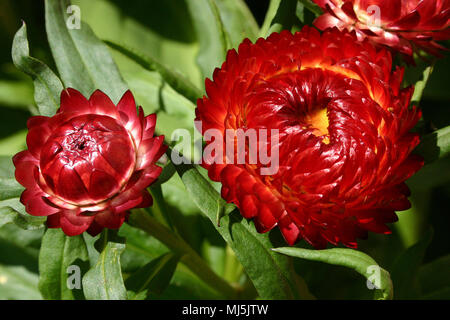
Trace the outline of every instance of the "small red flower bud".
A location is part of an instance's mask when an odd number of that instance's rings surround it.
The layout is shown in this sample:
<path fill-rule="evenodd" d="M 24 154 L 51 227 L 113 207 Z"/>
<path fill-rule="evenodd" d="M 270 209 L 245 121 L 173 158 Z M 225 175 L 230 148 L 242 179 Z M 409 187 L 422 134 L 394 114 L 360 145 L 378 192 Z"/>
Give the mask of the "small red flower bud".
<path fill-rule="evenodd" d="M 155 114 L 144 117 L 142 107 L 137 114 L 135 101 L 130 91 L 126 92 L 116 107 L 105 93 L 98 90 L 94 92 L 88 101 L 79 91 L 70 88 L 62 91 L 60 109 L 53 117 L 35 116 L 28 120 L 27 150 L 21 152 L 14 156 L 13 161 L 16 168 L 15 174 L 17 181 L 27 189 L 21 194 L 21 200 L 29 214 L 36 216 L 47 216 L 47 225 L 51 228 L 60 228 L 69 236 L 77 235 L 87 230 L 92 235 L 98 234 L 103 228 L 117 229 L 121 226 L 132 208 L 151 206 L 152 199 L 146 188 L 157 179 L 162 169 L 155 164 L 167 148 L 163 144 L 163 136 L 153 137 L 156 120 Z"/>
<path fill-rule="evenodd" d="M 254 45 L 247 38 L 239 47 L 238 52 L 230 50 L 222 67 L 214 72 L 213 81 L 206 79 L 207 97 L 198 100 L 196 113 L 203 135 L 211 129 L 221 132 L 223 137 L 223 149 L 227 149 L 226 138 L 229 131 L 250 130 L 279 130 L 278 144 L 272 145 L 268 150 L 279 150 L 277 169 L 271 174 L 261 174 L 268 164 L 260 162 L 230 163 L 227 159 L 204 164 L 211 179 L 222 183 L 222 196 L 228 201 L 236 204 L 245 218 L 253 218 L 258 232 L 266 232 L 278 225 L 287 242 L 292 244 L 303 238 L 317 248 L 324 248 L 328 242 L 336 245 L 340 243 L 353 248 L 357 246 L 356 239 L 367 237 L 367 231 L 390 233 L 386 223 L 397 221 L 395 211 L 409 209 L 409 190 L 404 182 L 423 165 L 422 158 L 410 154 L 419 141 L 418 135 L 409 132 L 421 116 L 420 111 L 410 105 L 413 87 L 402 89 L 403 68 L 392 72 L 392 60 L 389 51 L 375 48 L 368 40 L 358 41 L 353 33 L 330 29 L 321 34 L 313 28 L 305 27 L 294 35 L 287 31 L 273 34 L 266 39 L 258 39 Z M 266 141 L 259 141 L 258 148 L 267 149 Z M 207 141 L 207 149 L 213 143 L 217 145 L 217 140 Z M 248 150 L 255 146 L 247 143 Z"/>
<path fill-rule="evenodd" d="M 341 30 L 355 31 L 359 39 L 368 38 L 375 43 L 387 46 L 405 55 L 408 62 L 413 63 L 412 57 L 415 50 L 422 49 L 436 56 L 440 56 L 439 52 L 445 48 L 438 44 L 437 41 L 450 39 L 450 0 L 344 0 L 313 0 L 326 12 L 314 21 L 315 26 L 322 30 L 331 27 L 337 27 Z"/>

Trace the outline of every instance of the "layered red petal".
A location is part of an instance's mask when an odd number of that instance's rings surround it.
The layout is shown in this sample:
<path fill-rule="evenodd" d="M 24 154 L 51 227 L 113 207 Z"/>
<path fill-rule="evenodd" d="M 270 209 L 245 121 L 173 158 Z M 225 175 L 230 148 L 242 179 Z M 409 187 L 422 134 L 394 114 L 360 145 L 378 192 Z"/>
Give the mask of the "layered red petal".
<path fill-rule="evenodd" d="M 419 121 L 420 113 L 414 108 L 410 108 L 411 88 L 401 89 L 403 70 L 392 71 L 392 58 L 387 50 L 377 48 L 367 40 L 359 42 L 355 33 L 330 29 L 321 34 L 315 29 L 304 27 L 303 31 L 292 34 L 286 31 L 272 34 L 266 39 L 258 39 L 254 44 L 247 40 L 240 45 L 238 51 L 230 50 L 221 68 L 214 71 L 213 79 L 205 82 L 207 95 L 198 101 L 196 115 L 207 143 L 205 152 L 220 144 L 215 150 L 225 150 L 222 155 L 204 155 L 208 162 L 203 164 L 212 179 L 222 183 L 222 197 L 236 204 L 245 218 L 253 218 L 258 232 L 267 232 L 277 225 L 290 245 L 303 238 L 317 248 L 323 248 L 328 243 L 345 245 L 354 248 L 357 244 L 356 239 L 367 237 L 367 231 L 387 233 L 386 223 L 395 222 L 395 210 L 404 210 L 409 207 L 404 182 L 422 166 L 423 160 L 410 154 L 418 142 L 418 136 L 407 132 Z M 226 135 L 252 131 L 267 133 L 265 138 L 258 137 L 253 145 L 258 153 L 257 161 L 253 161 L 251 137 L 244 146 L 243 161 L 239 162 L 238 140 L 231 140 L 231 155 Z M 222 134 L 219 142 L 206 138 L 212 135 L 210 130 L 215 130 Z M 268 163 L 260 158 L 261 152 L 276 156 Z M 272 172 L 266 171 L 273 164 Z"/>
<path fill-rule="evenodd" d="M 119 228 L 132 208 L 151 205 L 151 197 L 145 189 L 157 179 L 162 169 L 155 164 L 167 148 L 163 144 L 163 137 L 153 137 L 156 121 L 156 115 L 143 116 L 142 108 L 138 114 L 133 96 L 130 91 L 126 92 L 117 107 L 104 92 L 97 90 L 87 99 L 75 89 L 69 88 L 61 92 L 61 105 L 56 115 L 52 117 L 33 116 L 28 122 L 29 132 L 27 136 L 28 150 L 18 153 L 13 159 L 16 170 L 16 178 L 26 189 L 22 195 L 21 200 L 29 214 L 39 216 L 48 216 L 48 227 L 61 228 L 68 235 L 77 235 L 87 230 L 94 235 L 104 228 Z"/>
<path fill-rule="evenodd" d="M 329 28 L 336 27 L 342 30 L 355 31 L 359 39 L 368 38 L 378 45 L 383 45 L 403 54 L 408 62 L 412 63 L 413 52 L 421 49 L 437 56 L 441 56 L 440 51 L 445 49 L 435 41 L 450 40 L 450 0 L 423 0 L 419 1 L 401 0 L 314 0 L 325 12 L 314 21 L 315 26 L 322 30 Z"/>

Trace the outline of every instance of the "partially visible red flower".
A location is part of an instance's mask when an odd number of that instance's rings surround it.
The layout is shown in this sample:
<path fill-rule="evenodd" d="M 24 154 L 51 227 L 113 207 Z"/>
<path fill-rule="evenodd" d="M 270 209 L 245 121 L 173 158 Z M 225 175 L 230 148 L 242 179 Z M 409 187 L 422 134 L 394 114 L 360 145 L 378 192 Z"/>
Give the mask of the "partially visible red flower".
<path fill-rule="evenodd" d="M 47 216 L 47 225 L 51 228 L 60 228 L 69 236 L 77 235 L 87 230 L 92 235 L 98 234 L 103 228 L 117 229 L 121 226 L 132 208 L 151 206 L 152 199 L 146 188 L 158 178 L 162 169 L 155 164 L 167 148 L 163 144 L 163 136 L 154 136 L 156 117 L 155 113 L 144 118 L 142 107 L 137 114 L 135 101 L 131 92 L 127 91 L 116 107 L 104 92 L 96 90 L 88 100 L 76 90 L 70 88 L 62 91 L 60 108 L 54 117 L 34 116 L 28 120 L 27 150 L 21 152 L 14 156 L 13 161 L 16 168 L 15 174 L 17 181 L 27 189 L 21 194 L 21 200 L 29 214 L 36 216 Z"/>
<path fill-rule="evenodd" d="M 266 232 L 278 225 L 287 242 L 291 245 L 303 238 L 317 248 L 323 248 L 329 242 L 335 245 L 340 243 L 353 248 L 357 246 L 356 238 L 366 238 L 367 232 L 390 233 L 386 223 L 396 222 L 396 211 L 409 209 L 409 190 L 404 182 L 423 165 L 422 158 L 410 154 L 419 142 L 419 135 L 409 132 L 421 116 L 420 111 L 409 106 L 413 91 L 412 87 L 401 89 L 404 69 L 398 68 L 392 73 L 392 60 L 389 51 L 375 48 L 368 40 L 360 42 L 351 32 L 328 29 L 321 35 L 316 29 L 306 27 L 293 35 L 287 31 L 272 34 L 266 39 L 258 39 L 254 45 L 247 38 L 239 47 L 238 52 L 230 50 L 221 68 L 214 71 L 213 80 L 206 79 L 206 96 L 198 100 L 196 112 L 197 120 L 202 121 L 202 135 L 211 129 L 221 132 L 224 139 L 222 143 L 225 150 L 226 130 L 279 129 L 279 164 L 277 172 L 271 175 L 262 175 L 261 170 L 265 165 L 258 160 L 256 164 L 251 164 L 247 158 L 244 164 L 210 161 L 204 164 L 211 179 L 222 183 L 221 197 L 236 204 L 245 218 L 253 218 L 258 232 Z M 266 141 L 259 140 L 259 148 Z M 208 146 L 217 141 L 207 141 Z M 275 150 L 273 144 L 267 149 Z"/>
<path fill-rule="evenodd" d="M 360 40 L 367 37 L 377 44 L 385 45 L 405 55 L 408 62 L 413 63 L 412 55 L 415 50 L 422 49 L 436 56 L 440 56 L 440 50 L 445 49 L 437 41 L 450 39 L 450 0 L 313 0 L 326 12 L 313 22 L 319 29 L 324 30 L 329 27 L 337 27 L 341 30 L 346 29 L 350 31 L 354 30 Z"/>

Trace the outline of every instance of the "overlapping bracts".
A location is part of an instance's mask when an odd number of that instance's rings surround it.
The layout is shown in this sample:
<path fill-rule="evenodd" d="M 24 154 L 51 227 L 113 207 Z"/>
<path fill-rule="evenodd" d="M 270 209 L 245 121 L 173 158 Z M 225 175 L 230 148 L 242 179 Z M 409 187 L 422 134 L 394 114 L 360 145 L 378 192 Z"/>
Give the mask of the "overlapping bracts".
<path fill-rule="evenodd" d="M 77 235 L 87 230 L 92 235 L 98 234 L 103 228 L 115 229 L 120 227 L 128 216 L 130 209 L 137 207 L 149 207 L 152 203 L 152 199 L 146 188 L 157 179 L 162 169 L 154 163 L 162 156 L 166 148 L 163 144 L 163 136 L 153 137 L 157 116 L 153 114 L 144 118 L 142 107 L 137 114 L 135 101 L 130 91 L 126 92 L 116 107 L 106 95 L 97 89 L 88 100 L 76 90 L 68 88 L 62 92 L 60 108 L 54 117 L 35 116 L 29 119 L 27 141 L 28 149 L 17 154 L 13 159 L 16 178 L 26 189 L 21 196 L 21 200 L 29 214 L 36 216 L 47 216 L 47 225 L 51 228 L 61 228 L 69 236 Z"/>
<path fill-rule="evenodd" d="M 415 50 L 422 49 L 436 56 L 440 56 L 440 51 L 444 49 L 437 41 L 450 39 L 450 0 L 313 0 L 324 10 L 324 14 L 315 20 L 314 24 L 321 30 L 331 27 L 337 27 L 341 30 L 355 31 L 359 39 L 368 38 L 375 43 L 387 46 L 403 54 L 409 63 L 413 63 L 412 57 Z"/>
<path fill-rule="evenodd" d="M 392 60 L 389 51 L 375 48 L 368 40 L 358 42 L 355 33 L 330 29 L 321 34 L 317 30 L 307 27 L 293 35 L 286 31 L 272 34 L 266 39 L 258 39 L 254 45 L 247 39 L 239 47 L 238 51 L 230 50 L 221 68 L 214 71 L 213 80 L 206 79 L 206 96 L 198 100 L 196 119 L 202 121 L 202 134 L 211 129 L 224 130 L 275 129 L 279 130 L 279 167 L 274 175 L 261 175 L 262 164 L 204 163 L 212 180 L 222 182 L 222 198 L 236 204 L 245 218 L 253 218 L 258 232 L 266 232 L 278 225 L 287 242 L 291 245 L 302 238 L 317 248 L 324 248 L 328 242 L 336 245 L 340 243 L 353 248 L 357 247 L 357 238 L 366 238 L 367 232 L 390 233 L 386 224 L 397 221 L 395 211 L 408 209 L 410 204 L 408 200 L 409 190 L 404 182 L 423 165 L 422 159 L 410 153 L 420 141 L 417 135 L 409 132 L 421 116 L 417 108 L 409 106 L 413 88 L 401 88 L 403 69 L 392 70 Z M 271 144 L 268 149 L 276 150 Z"/>

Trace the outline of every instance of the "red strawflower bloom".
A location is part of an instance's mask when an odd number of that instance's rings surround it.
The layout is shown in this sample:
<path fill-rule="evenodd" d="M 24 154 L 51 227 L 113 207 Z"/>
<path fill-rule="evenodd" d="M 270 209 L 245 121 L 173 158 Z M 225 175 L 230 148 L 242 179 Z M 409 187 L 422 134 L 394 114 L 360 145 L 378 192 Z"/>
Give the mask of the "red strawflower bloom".
<path fill-rule="evenodd" d="M 329 27 L 337 27 L 341 30 L 346 29 L 350 31 L 355 30 L 359 40 L 367 37 L 376 43 L 384 45 L 404 54 L 408 62 L 413 63 L 412 55 L 415 50 L 421 49 L 440 57 L 439 50 L 445 49 L 435 41 L 450 39 L 450 0 L 313 0 L 326 12 L 313 22 L 319 29 L 323 30 Z"/>
<path fill-rule="evenodd" d="M 144 117 L 142 107 L 137 114 L 135 101 L 131 92 L 127 91 L 116 107 L 106 95 L 97 89 L 88 100 L 79 92 L 70 88 L 61 93 L 61 107 L 53 117 L 35 116 L 28 120 L 27 150 L 21 152 L 14 156 L 13 161 L 16 168 L 15 177 L 26 189 L 21 196 L 21 200 L 29 214 L 36 216 L 47 216 L 47 225 L 51 228 L 60 228 L 69 236 L 77 235 L 87 230 L 92 235 L 98 234 L 103 228 L 117 229 L 121 226 L 132 208 L 151 206 L 152 199 L 146 188 L 157 179 L 162 169 L 155 163 L 167 149 L 163 144 L 163 136 L 153 137 L 156 120 L 155 114 Z"/>
<path fill-rule="evenodd" d="M 422 115 L 416 108 L 409 108 L 413 88 L 400 89 L 404 69 L 398 67 L 393 73 L 391 54 L 386 49 L 377 49 L 368 41 L 358 41 L 353 33 L 330 28 L 321 35 L 313 28 L 305 27 L 294 35 L 287 31 L 272 34 L 266 39 L 258 39 L 254 45 L 247 38 L 239 47 L 238 52 L 230 50 L 222 67 L 214 72 L 213 81 L 206 79 L 207 97 L 198 100 L 197 117 L 202 123 L 202 134 L 211 129 L 220 130 L 225 138 L 225 129 L 279 129 L 279 169 L 274 175 L 262 175 L 260 169 L 265 166 L 260 162 L 239 164 L 212 162 L 204 164 L 212 180 L 222 182 L 222 198 L 236 204 L 245 218 L 253 218 L 258 232 L 266 232 L 278 225 L 287 242 L 291 245 L 302 238 L 317 248 L 323 248 L 329 242 L 335 245 L 340 243 L 353 248 L 357 246 L 356 239 L 367 237 L 367 231 L 390 234 L 387 224 L 398 220 L 395 211 L 409 209 L 409 190 L 404 182 L 424 164 L 421 158 L 409 154 L 419 142 L 418 134 L 408 133 Z"/>

